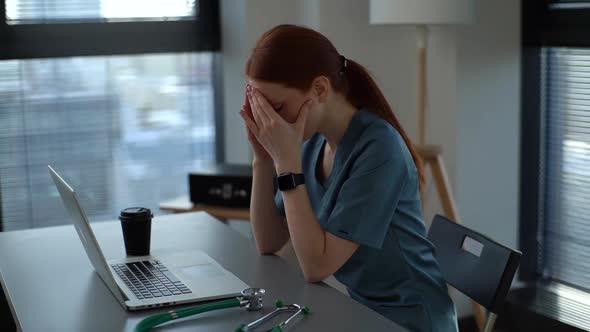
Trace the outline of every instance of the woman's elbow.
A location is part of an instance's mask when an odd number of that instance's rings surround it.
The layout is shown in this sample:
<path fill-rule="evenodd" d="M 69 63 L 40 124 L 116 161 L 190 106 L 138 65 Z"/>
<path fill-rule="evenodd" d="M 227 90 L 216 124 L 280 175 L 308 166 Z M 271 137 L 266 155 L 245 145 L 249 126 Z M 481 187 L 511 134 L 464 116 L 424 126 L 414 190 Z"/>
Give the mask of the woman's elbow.
<path fill-rule="evenodd" d="M 286 237 L 275 237 L 275 238 L 267 236 L 258 236 L 254 233 L 254 241 L 256 245 L 257 251 L 262 255 L 269 255 L 274 254 L 283 248 L 283 246 L 287 243 L 288 239 L 288 232 Z"/>
<path fill-rule="evenodd" d="M 323 273 L 320 271 L 303 271 L 305 281 L 311 283 L 317 283 L 321 282 L 327 278 L 330 274 Z"/>
<path fill-rule="evenodd" d="M 267 238 L 261 237 L 254 235 L 254 237 L 256 248 L 259 254 L 264 255 L 269 255 L 273 254 L 281 248 L 276 248 L 277 246 L 277 242 Z"/>
<path fill-rule="evenodd" d="M 305 275 L 305 278 L 306 282 L 311 283 L 318 283 L 324 280 L 326 278 L 321 278 L 314 276 L 309 276 Z"/>
<path fill-rule="evenodd" d="M 260 255 L 271 255 L 275 254 L 280 250 L 283 248 L 284 243 L 282 244 L 279 242 L 270 242 L 256 241 L 256 246 L 257 250 Z"/>
<path fill-rule="evenodd" d="M 257 244 L 257 250 L 260 255 L 271 255 L 276 253 L 280 248 L 278 249 L 273 248 L 269 246 L 263 246 L 259 244 Z"/>

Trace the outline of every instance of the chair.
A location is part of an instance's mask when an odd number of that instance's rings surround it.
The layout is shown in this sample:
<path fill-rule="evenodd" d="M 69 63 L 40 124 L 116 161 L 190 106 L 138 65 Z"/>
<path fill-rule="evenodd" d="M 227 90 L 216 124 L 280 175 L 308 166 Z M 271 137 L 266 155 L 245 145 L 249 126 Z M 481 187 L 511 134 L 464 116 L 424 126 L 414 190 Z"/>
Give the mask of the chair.
<path fill-rule="evenodd" d="M 436 215 L 428 232 L 428 239 L 435 245 L 435 257 L 439 264 L 441 272 L 446 282 L 473 300 L 486 308 L 489 312 L 483 328 L 484 332 L 492 331 L 498 312 L 502 306 L 520 261 L 521 253 L 504 246 L 489 238 L 462 225 L 456 223 L 440 215 Z"/>

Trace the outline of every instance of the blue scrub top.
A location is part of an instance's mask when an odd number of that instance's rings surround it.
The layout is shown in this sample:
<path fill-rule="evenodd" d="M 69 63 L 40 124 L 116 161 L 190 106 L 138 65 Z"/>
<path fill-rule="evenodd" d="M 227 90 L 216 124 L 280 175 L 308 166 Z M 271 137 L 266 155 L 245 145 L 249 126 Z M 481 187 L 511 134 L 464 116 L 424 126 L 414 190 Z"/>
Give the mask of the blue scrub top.
<path fill-rule="evenodd" d="M 318 133 L 305 142 L 302 151 L 303 171 L 305 175 L 306 187 L 312 207 L 322 228 L 336 236 L 352 241 L 360 245 L 356 251 L 342 267 L 334 273 L 335 278 L 346 286 L 351 297 L 412 331 L 457 331 L 456 312 L 433 254 L 434 246 L 427 240 L 419 193 L 419 183 L 418 174 L 410 152 L 398 131 L 386 121 L 365 109 L 357 111 L 337 148 L 330 177 L 323 183 L 317 180 L 316 171 L 326 138 Z M 275 201 L 284 217 L 285 211 L 281 193 L 277 192 Z"/>

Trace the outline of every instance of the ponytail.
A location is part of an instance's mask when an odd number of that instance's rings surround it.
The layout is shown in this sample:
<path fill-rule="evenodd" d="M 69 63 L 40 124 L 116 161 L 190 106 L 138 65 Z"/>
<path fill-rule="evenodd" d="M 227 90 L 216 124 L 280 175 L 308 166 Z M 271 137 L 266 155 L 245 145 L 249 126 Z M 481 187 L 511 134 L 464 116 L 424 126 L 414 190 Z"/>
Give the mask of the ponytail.
<path fill-rule="evenodd" d="M 420 190 L 422 190 L 425 183 L 423 160 L 412 143 L 381 91 L 367 70 L 363 66 L 352 60 L 346 58 L 346 68 L 344 69 L 346 92 L 347 98 L 350 103 L 358 107 L 364 106 L 370 111 L 377 115 L 388 122 L 399 132 L 410 152 L 418 172 Z"/>

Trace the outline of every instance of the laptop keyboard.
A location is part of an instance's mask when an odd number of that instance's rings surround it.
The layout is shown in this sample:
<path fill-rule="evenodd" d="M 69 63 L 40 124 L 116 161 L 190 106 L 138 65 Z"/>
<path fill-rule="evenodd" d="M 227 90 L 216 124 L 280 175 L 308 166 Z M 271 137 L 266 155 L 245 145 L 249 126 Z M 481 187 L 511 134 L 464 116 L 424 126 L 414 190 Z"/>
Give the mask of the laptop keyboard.
<path fill-rule="evenodd" d="M 161 263 L 157 260 L 147 261 L 142 261 L 123 264 L 115 264 L 111 265 L 115 271 L 124 282 L 133 292 L 139 299 L 146 299 L 193 293 Z"/>

